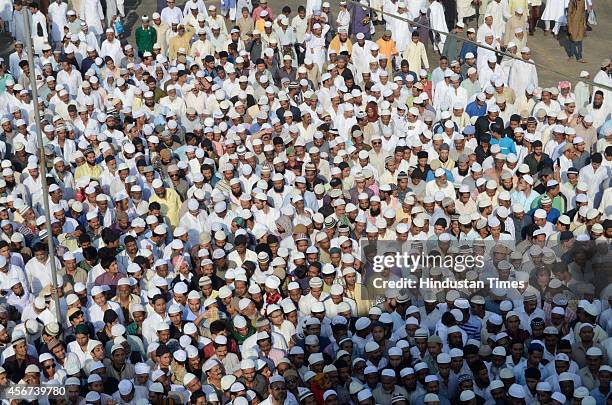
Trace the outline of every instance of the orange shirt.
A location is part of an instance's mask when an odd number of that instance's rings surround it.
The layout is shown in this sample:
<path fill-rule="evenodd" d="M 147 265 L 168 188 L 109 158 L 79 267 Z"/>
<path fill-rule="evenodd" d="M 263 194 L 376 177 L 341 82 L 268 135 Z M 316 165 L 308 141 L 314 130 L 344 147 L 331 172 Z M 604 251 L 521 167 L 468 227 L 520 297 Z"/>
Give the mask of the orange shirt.
<path fill-rule="evenodd" d="M 386 41 L 382 38 L 381 38 L 376 42 L 380 49 L 379 50 L 380 53 L 386 55 L 389 59 L 390 60 L 393 56 L 398 55 L 398 52 L 396 48 L 395 41 L 392 40 Z"/>

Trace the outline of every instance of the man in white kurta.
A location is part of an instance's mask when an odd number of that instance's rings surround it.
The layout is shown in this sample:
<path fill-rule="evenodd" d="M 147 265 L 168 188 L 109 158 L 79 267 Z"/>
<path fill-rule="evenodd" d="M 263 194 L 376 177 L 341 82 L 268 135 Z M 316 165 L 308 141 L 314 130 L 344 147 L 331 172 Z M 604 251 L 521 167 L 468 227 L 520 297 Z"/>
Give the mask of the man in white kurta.
<path fill-rule="evenodd" d="M 51 39 L 54 45 L 62 41 L 64 34 L 63 29 L 66 24 L 67 26 L 67 18 L 66 14 L 68 9 L 67 4 L 61 0 L 57 0 L 49 5 L 48 11 L 48 15 L 50 20 L 51 28 Z"/>
<path fill-rule="evenodd" d="M 608 87 L 612 87 L 612 79 L 608 73 L 612 65 L 610 59 L 606 59 L 602 62 L 600 71 L 594 76 L 593 81 L 594 83 L 604 85 Z M 592 98 L 594 96 L 596 91 L 601 90 L 603 93 L 605 102 L 609 102 L 612 98 L 612 91 L 597 86 L 593 86 Z"/>
<path fill-rule="evenodd" d="M 96 0 L 82 0 L 81 5 L 80 15 L 83 20 L 88 24 L 89 30 L 93 32 L 98 38 L 102 35 L 103 31 L 103 27 L 102 23 L 104 20 L 104 14 L 101 5 L 100 1 Z M 121 61 L 116 61 L 114 62 L 118 63 Z"/>
<path fill-rule="evenodd" d="M 491 16 L 493 20 L 491 29 L 498 33 L 500 37 L 503 37 L 507 20 L 511 17 L 507 0 L 494 0 L 487 5 L 486 14 Z"/>
<path fill-rule="evenodd" d="M 358 33 L 356 36 L 357 41 L 353 45 L 351 58 L 355 67 L 358 79 L 362 77 L 361 76 L 362 72 L 368 68 L 367 62 L 369 59 L 371 52 L 371 48 L 374 42 L 365 39 L 364 33 Z M 397 49 L 402 49 L 398 47 Z"/>
<path fill-rule="evenodd" d="M 488 60 L 497 60 L 496 55 L 494 50 L 495 46 L 494 33 L 488 28 L 488 32 L 485 34 L 483 42 L 478 41 L 487 48 L 479 48 L 477 56 L 477 67 L 480 77 L 480 74 L 490 61 Z M 479 80 L 483 86 L 486 86 L 482 80 Z"/>
<path fill-rule="evenodd" d="M 160 15 L 162 22 L 166 23 L 168 26 L 172 25 L 173 21 L 181 21 L 184 17 L 181 9 L 176 6 L 175 7 L 175 3 L 170 3 L 161 11 Z"/>
<path fill-rule="evenodd" d="M 321 33 L 321 25 L 316 22 L 313 26 L 313 32 L 310 36 L 306 42 L 306 56 L 309 56 L 322 72 L 323 64 L 325 61 L 325 56 L 326 52 L 325 47 L 325 39 Z"/>
<path fill-rule="evenodd" d="M 538 76 L 536 67 L 530 57 L 530 50 L 527 46 L 520 50 L 522 60 L 515 60 L 510 70 L 510 75 L 508 80 L 509 86 L 514 90 L 515 94 L 524 94 L 527 87 L 531 84 L 534 88 L 538 88 Z"/>
<path fill-rule="evenodd" d="M 445 18 L 444 9 L 441 3 L 436 0 L 433 0 L 429 8 L 430 12 L 429 19 L 430 17 L 430 27 L 441 32 L 448 33 L 448 29 Z M 446 35 L 439 34 L 439 41 L 433 43 L 434 50 L 438 50 L 442 51 L 446 39 Z"/>
<path fill-rule="evenodd" d="M 546 6 L 541 18 L 545 23 L 545 32 L 546 34 L 550 32 L 550 23 L 554 22 L 553 34 L 558 36 L 559 30 L 561 25 L 565 25 L 565 9 L 567 6 L 567 0 L 549 0 L 546 2 Z"/>
<path fill-rule="evenodd" d="M 475 15 L 476 11 L 472 0 L 457 0 L 457 5 L 458 21 L 463 22 L 465 18 L 471 17 Z"/>
<path fill-rule="evenodd" d="M 35 11 L 32 15 L 32 26 L 31 33 L 33 40 L 33 44 L 36 55 L 42 55 L 42 49 L 44 45 L 48 40 L 47 21 L 45 16 L 39 9 L 35 9 Z"/>
<path fill-rule="evenodd" d="M 122 48 L 119 40 L 115 38 L 115 35 L 113 30 L 109 28 L 106 31 L 106 39 L 102 43 L 100 51 L 100 55 L 103 59 L 107 56 L 112 57 L 115 64 L 119 64 L 124 56 Z"/>
<path fill-rule="evenodd" d="M 397 11 L 397 16 L 401 19 L 392 19 L 394 20 L 392 32 L 392 37 L 396 44 L 396 49 L 401 50 L 405 49 L 411 38 L 411 28 L 408 22 L 401 20 L 402 19 L 410 19 L 411 17 L 406 10 L 406 4 L 402 1 L 397 3 L 398 8 Z"/>

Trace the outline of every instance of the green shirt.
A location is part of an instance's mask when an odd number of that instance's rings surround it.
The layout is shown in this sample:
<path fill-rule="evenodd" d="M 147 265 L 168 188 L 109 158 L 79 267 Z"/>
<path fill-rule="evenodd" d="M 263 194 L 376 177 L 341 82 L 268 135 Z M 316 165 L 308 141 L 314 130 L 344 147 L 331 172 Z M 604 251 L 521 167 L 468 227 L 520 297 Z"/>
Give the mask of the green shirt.
<path fill-rule="evenodd" d="M 561 214 L 565 213 L 565 201 L 559 194 L 552 199 L 552 207 L 558 209 Z M 544 194 L 534 199 L 531 205 L 531 209 L 538 208 L 542 207 L 541 206 L 541 199 L 547 194 Z"/>
<path fill-rule="evenodd" d="M 4 75 L 0 77 L 0 93 L 3 93 L 6 89 L 6 82 L 9 78 L 12 79 L 14 78 L 10 75 L 11 74 L 6 73 Z"/>
<path fill-rule="evenodd" d="M 136 29 L 135 37 L 138 50 L 141 53 L 147 52 L 152 52 L 153 46 L 157 40 L 157 34 L 156 30 L 151 27 L 145 29 L 141 26 Z"/>

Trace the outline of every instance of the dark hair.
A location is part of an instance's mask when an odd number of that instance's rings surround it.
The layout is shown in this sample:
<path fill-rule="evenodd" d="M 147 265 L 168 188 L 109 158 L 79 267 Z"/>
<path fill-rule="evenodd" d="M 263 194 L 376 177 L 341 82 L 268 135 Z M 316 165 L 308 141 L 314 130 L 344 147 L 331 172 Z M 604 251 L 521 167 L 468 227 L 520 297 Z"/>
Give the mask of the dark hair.
<path fill-rule="evenodd" d="M 158 357 L 171 352 L 165 344 L 161 344 L 156 350 L 156 356 Z"/>
<path fill-rule="evenodd" d="M 84 232 L 79 236 L 78 240 L 78 244 L 80 245 L 86 242 L 91 242 L 91 239 L 90 235 Z"/>
<path fill-rule="evenodd" d="M 103 242 L 107 245 L 110 243 L 117 241 L 119 239 L 119 235 L 118 232 L 112 229 L 108 228 L 104 228 L 102 231 L 101 235 Z"/>
<path fill-rule="evenodd" d="M 306 265 L 298 265 L 294 270 L 294 275 L 299 279 L 303 278 L 305 275 L 308 269 Z"/>
<path fill-rule="evenodd" d="M 85 260 L 90 261 L 97 262 L 98 258 L 98 253 L 96 249 L 91 246 L 84 249 L 83 250 L 82 254 Z"/>
<path fill-rule="evenodd" d="M 346 368 L 350 367 L 349 366 L 349 364 L 344 360 L 340 359 L 336 361 L 335 360 L 334 364 L 337 369 Z"/>
<path fill-rule="evenodd" d="M 454 316 L 451 312 L 446 312 L 442 314 L 441 321 L 445 326 L 450 326 L 455 324 L 456 322 L 456 320 Z"/>
<path fill-rule="evenodd" d="M 113 310 L 111 309 L 109 309 L 104 312 L 103 319 L 104 323 L 109 324 L 113 322 L 118 319 L 118 317 L 117 313 Z"/>
<path fill-rule="evenodd" d="M 45 244 L 41 242 L 37 242 L 32 248 L 32 250 L 34 253 L 39 252 L 48 252 L 48 246 Z"/>
<path fill-rule="evenodd" d="M 167 301 L 165 296 L 161 294 L 157 294 L 152 298 L 151 302 L 154 304 L 157 300 L 162 299 L 166 301 Z"/>
<path fill-rule="evenodd" d="M 211 323 L 209 328 L 211 334 L 217 334 L 225 330 L 226 330 L 226 325 L 224 321 L 222 320 L 216 320 Z"/>
<path fill-rule="evenodd" d="M 477 374 L 480 371 L 487 368 L 483 360 L 477 360 L 470 367 L 473 374 Z"/>
<path fill-rule="evenodd" d="M 98 250 L 98 258 L 99 256 L 100 260 L 104 260 L 105 258 L 110 257 L 114 258 L 115 254 L 114 250 L 111 249 L 107 247 L 103 247 Z"/>
<path fill-rule="evenodd" d="M 591 158 L 590 157 L 592 163 L 602 163 L 603 159 L 603 157 L 601 153 L 596 153 L 592 155 Z"/>
<path fill-rule="evenodd" d="M 571 350 L 571 344 L 568 340 L 564 339 L 560 339 L 557 345 L 557 349 L 560 350 Z"/>
<path fill-rule="evenodd" d="M 247 241 L 247 239 L 245 235 L 237 235 L 234 241 L 234 245 L 238 246 L 239 245 L 246 245 Z"/>
<path fill-rule="evenodd" d="M 198 391 L 193 392 L 190 397 L 190 403 L 192 404 L 196 404 L 200 398 L 206 398 L 206 397 L 205 393 L 201 390 L 196 390 Z"/>
<path fill-rule="evenodd" d="M 104 257 L 103 259 L 102 257 L 101 264 L 102 268 L 106 270 L 110 268 L 110 266 L 117 260 L 113 257 Z"/>

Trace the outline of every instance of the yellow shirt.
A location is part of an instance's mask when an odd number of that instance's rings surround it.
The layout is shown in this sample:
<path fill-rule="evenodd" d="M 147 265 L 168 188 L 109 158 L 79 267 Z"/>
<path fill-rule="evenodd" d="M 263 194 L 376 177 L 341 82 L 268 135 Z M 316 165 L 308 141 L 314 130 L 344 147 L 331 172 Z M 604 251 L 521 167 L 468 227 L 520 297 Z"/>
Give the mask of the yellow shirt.
<path fill-rule="evenodd" d="M 74 177 L 76 182 L 80 177 L 85 176 L 89 176 L 91 180 L 98 180 L 102 172 L 102 168 L 98 165 L 92 166 L 86 163 L 85 163 L 75 169 L 75 173 Z"/>
<path fill-rule="evenodd" d="M 265 30 L 265 22 L 267 21 L 262 18 L 259 18 L 255 23 L 255 29 L 256 29 L 261 33 L 263 33 Z"/>
<path fill-rule="evenodd" d="M 345 43 L 344 44 L 340 42 L 339 35 L 336 35 L 332 40 L 330 43 L 329 48 L 334 50 L 339 54 L 342 50 L 343 45 L 349 53 L 350 54 L 352 54 L 352 43 L 350 39 L 347 39 Z"/>
<path fill-rule="evenodd" d="M 370 299 L 370 294 L 368 290 L 367 286 L 360 284 L 355 284 L 353 292 L 345 288 L 345 295 L 355 301 L 357 308 L 357 314 L 353 314 L 356 316 L 366 316 L 371 308 L 373 303 Z"/>
<path fill-rule="evenodd" d="M 175 190 L 169 188 L 165 188 L 166 192 L 165 198 L 160 198 L 155 192 L 150 198 L 149 203 L 156 202 L 160 204 L 161 208 L 161 212 L 163 216 L 167 217 L 171 227 L 173 229 L 178 225 L 179 221 L 179 211 L 182 203 L 180 198 L 178 194 Z"/>
<path fill-rule="evenodd" d="M 193 28 L 189 24 L 186 28 L 185 34 L 181 36 L 177 35 L 171 38 L 168 45 L 168 56 L 170 60 L 174 60 L 177 56 L 178 51 L 180 48 L 184 48 L 186 54 L 189 55 L 190 53 L 190 46 L 191 40 L 195 32 Z"/>

